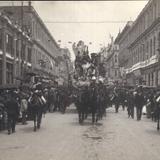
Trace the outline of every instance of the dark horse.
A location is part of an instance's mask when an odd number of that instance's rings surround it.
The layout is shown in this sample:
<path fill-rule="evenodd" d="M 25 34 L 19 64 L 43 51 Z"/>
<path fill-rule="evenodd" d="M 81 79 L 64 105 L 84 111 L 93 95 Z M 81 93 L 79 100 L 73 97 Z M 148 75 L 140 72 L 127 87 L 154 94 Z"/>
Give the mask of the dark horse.
<path fill-rule="evenodd" d="M 90 87 L 89 88 L 89 112 L 91 113 L 92 117 L 92 122 L 93 124 L 98 121 L 99 118 L 98 109 L 97 97 L 98 93 L 97 88 L 95 84 L 96 83 L 91 83 Z"/>
<path fill-rule="evenodd" d="M 30 105 L 31 113 L 33 118 L 34 124 L 34 131 L 37 131 L 35 130 L 40 129 L 41 122 L 43 111 L 43 102 L 40 96 L 36 93 L 34 93 L 31 98 L 30 101 Z"/>
<path fill-rule="evenodd" d="M 88 91 L 87 87 L 84 88 L 80 91 L 79 91 L 77 99 L 77 103 L 76 104 L 78 112 L 79 118 L 79 122 L 80 124 L 83 123 L 84 119 L 87 118 L 88 108 L 88 101 L 89 103 L 88 98 L 89 98 Z"/>

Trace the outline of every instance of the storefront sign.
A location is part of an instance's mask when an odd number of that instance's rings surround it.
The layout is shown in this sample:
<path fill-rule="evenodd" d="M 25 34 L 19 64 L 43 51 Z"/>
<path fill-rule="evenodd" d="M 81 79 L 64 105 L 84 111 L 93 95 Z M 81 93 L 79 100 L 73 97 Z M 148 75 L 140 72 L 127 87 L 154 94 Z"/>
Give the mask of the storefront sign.
<path fill-rule="evenodd" d="M 153 64 L 157 63 L 158 61 L 158 57 L 159 56 L 155 55 L 153 56 L 149 59 L 142 62 L 139 62 L 133 65 L 131 68 L 125 69 L 126 74 L 127 74 L 140 69 L 143 68 L 144 68 Z"/>

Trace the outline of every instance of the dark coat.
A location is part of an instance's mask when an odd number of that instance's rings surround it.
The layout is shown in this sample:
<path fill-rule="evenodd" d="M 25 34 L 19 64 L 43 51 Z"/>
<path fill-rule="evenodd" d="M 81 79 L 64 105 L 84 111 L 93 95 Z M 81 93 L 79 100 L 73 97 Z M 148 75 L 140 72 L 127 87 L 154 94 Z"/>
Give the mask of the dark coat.
<path fill-rule="evenodd" d="M 145 102 L 144 96 L 141 92 L 140 94 L 136 94 L 135 97 L 135 104 L 138 108 L 139 106 L 142 107 L 143 106 Z"/>
<path fill-rule="evenodd" d="M 10 115 L 18 116 L 19 112 L 19 108 L 18 103 L 14 98 L 10 98 L 6 101 L 5 105 L 7 110 L 7 114 Z"/>

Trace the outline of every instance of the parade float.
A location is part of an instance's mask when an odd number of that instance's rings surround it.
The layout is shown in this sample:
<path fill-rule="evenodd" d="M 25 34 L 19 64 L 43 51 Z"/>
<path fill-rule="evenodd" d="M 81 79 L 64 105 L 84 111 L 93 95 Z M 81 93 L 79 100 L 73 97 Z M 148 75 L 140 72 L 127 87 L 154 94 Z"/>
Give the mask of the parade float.
<path fill-rule="evenodd" d="M 82 41 L 81 40 L 76 44 L 75 42 L 72 47 L 75 55 L 75 59 L 74 66 L 75 67 L 74 72 L 72 79 L 73 84 L 72 85 L 77 88 L 78 87 L 89 86 L 91 82 L 91 81 L 95 80 L 97 82 L 102 81 L 100 82 L 104 82 L 105 78 L 105 71 L 102 61 L 101 63 L 101 59 L 100 54 L 96 53 L 93 53 L 89 54 L 88 46 Z"/>

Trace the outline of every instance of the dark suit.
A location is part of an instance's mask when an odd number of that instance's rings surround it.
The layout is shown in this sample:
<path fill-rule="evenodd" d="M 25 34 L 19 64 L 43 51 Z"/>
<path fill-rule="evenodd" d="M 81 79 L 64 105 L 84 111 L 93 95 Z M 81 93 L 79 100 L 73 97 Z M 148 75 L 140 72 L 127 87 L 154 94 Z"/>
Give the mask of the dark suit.
<path fill-rule="evenodd" d="M 17 101 L 13 98 L 9 98 L 6 103 L 5 106 L 6 104 L 8 119 L 8 134 L 9 134 L 12 132 L 10 131 L 15 132 L 15 128 L 17 119 L 18 118 L 19 110 Z"/>
<path fill-rule="evenodd" d="M 144 97 L 142 93 L 139 93 L 135 95 L 135 101 L 137 116 L 137 120 L 141 120 L 142 113 L 142 109 L 144 104 Z"/>

